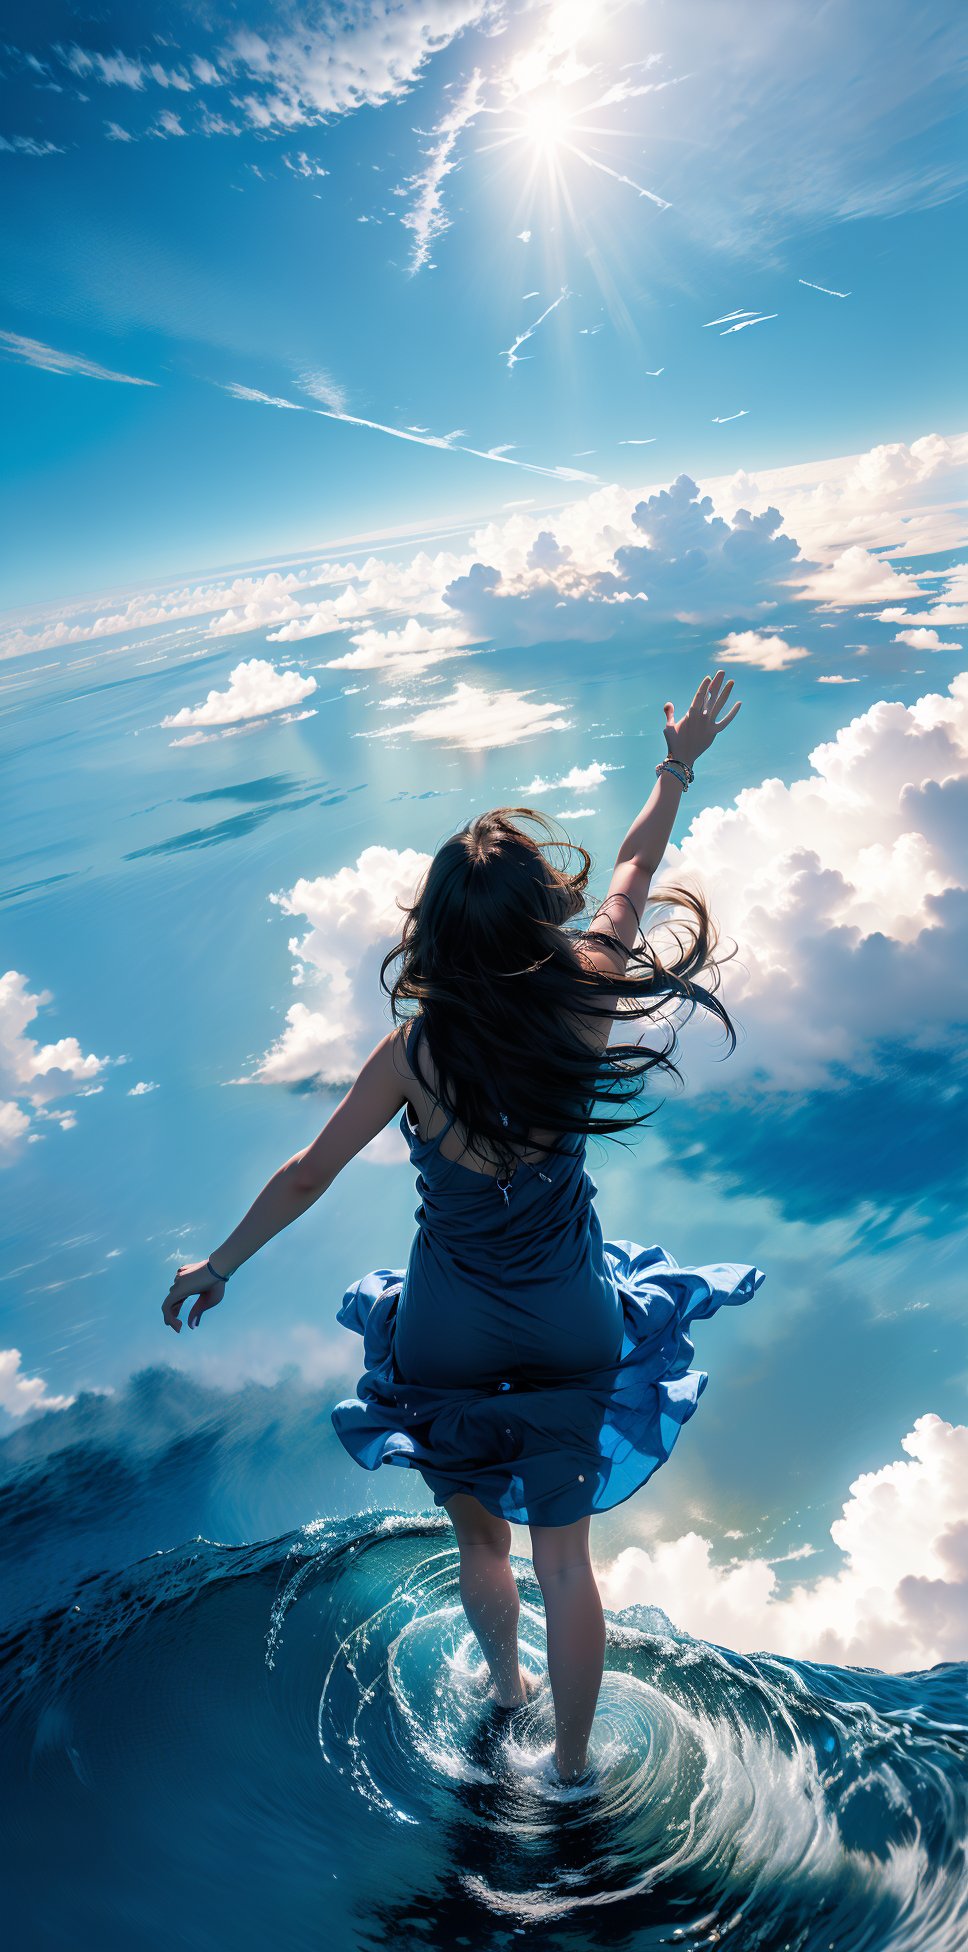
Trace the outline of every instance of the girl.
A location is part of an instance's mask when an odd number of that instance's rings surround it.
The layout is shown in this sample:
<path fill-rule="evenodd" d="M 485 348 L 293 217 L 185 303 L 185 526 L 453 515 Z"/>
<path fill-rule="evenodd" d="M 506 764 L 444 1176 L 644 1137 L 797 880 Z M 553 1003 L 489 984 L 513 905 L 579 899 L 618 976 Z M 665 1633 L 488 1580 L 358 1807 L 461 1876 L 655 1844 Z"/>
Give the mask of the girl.
<path fill-rule="evenodd" d="M 403 957 L 389 997 L 416 1000 L 420 1011 L 381 1040 L 317 1139 L 278 1170 L 241 1222 L 206 1263 L 180 1268 L 163 1305 L 164 1320 L 179 1333 L 182 1302 L 196 1294 L 189 1327 L 223 1299 L 226 1279 L 266 1241 L 318 1199 L 350 1159 L 397 1115 L 417 1166 L 418 1224 L 406 1269 L 371 1270 L 347 1288 L 337 1319 L 362 1335 L 365 1368 L 356 1396 L 336 1405 L 331 1420 L 348 1452 L 367 1470 L 385 1463 L 416 1468 L 453 1521 L 460 1551 L 460 1598 L 488 1665 L 495 1701 L 511 1709 L 537 1685 L 518 1664 L 518 1592 L 509 1559 L 512 1522 L 527 1523 L 547 1621 L 547 1659 L 556 1725 L 554 1761 L 561 1780 L 581 1778 L 604 1666 L 605 1622 L 589 1554 L 590 1516 L 625 1501 L 667 1459 L 708 1378 L 690 1367 L 690 1321 L 751 1297 L 764 1275 L 742 1263 L 683 1269 L 659 1247 L 604 1241 L 584 1160 L 586 1137 L 626 1131 L 651 1114 L 621 1111 L 650 1069 L 678 1072 L 670 1008 L 709 1009 L 736 1043 L 728 1015 L 716 996 L 715 936 L 703 898 L 675 888 L 666 897 L 692 916 L 670 930 L 677 952 L 667 963 L 639 933 L 640 917 L 696 761 L 740 711 L 722 671 L 704 679 L 682 720 L 665 705 L 665 754 L 650 798 L 621 845 L 608 894 L 584 933 L 563 926 L 583 909 L 591 857 L 572 875 L 553 865 L 511 815 L 549 825 L 527 808 L 500 809 L 481 815 L 438 849 L 380 974 Z M 608 1044 L 617 1016 L 665 1020 L 666 1044 Z"/>

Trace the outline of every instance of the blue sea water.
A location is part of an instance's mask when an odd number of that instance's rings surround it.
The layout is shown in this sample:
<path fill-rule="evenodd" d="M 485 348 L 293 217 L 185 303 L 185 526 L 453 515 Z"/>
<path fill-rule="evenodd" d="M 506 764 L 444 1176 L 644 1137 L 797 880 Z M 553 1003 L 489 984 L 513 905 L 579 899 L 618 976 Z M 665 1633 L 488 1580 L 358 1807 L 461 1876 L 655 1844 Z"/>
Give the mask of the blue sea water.
<path fill-rule="evenodd" d="M 638 652 L 555 646 L 553 670 L 539 653 L 488 658 L 488 681 L 569 688 L 576 736 L 468 757 L 367 742 L 381 695 L 321 677 L 316 718 L 176 751 L 160 723 L 265 642 L 199 648 L 190 636 L 156 659 L 149 643 L 37 672 L 14 662 L 0 687 L 10 813 L 2 829 L 4 960 L 43 996 L 28 1031 L 41 1045 L 71 1035 L 104 1060 L 96 1094 L 68 1099 L 77 1124 L 41 1123 L 9 1172 L 3 1265 L 4 1343 L 71 1408 L 23 1419 L 0 1444 L 0 1784 L 4 1927 L 16 1948 L 310 1947 L 347 1952 L 382 1946 L 732 1946 L 769 1952 L 961 1952 L 968 1939 L 968 1676 L 962 1664 L 896 1676 L 706 1647 L 648 1608 L 612 1617 L 590 1790 L 563 1794 L 547 1769 L 553 1729 L 547 1687 L 512 1721 L 492 1714 L 458 1601 L 456 1555 L 447 1522 L 425 1514 L 417 1478 L 371 1483 L 339 1452 L 329 1413 L 359 1375 L 359 1349 L 334 1318 L 347 1283 L 376 1262 L 402 1263 L 412 1234 L 414 1183 L 405 1161 L 354 1161 L 328 1199 L 236 1276 L 231 1297 L 195 1338 L 163 1332 L 159 1306 L 174 1267 L 222 1239 L 279 1161 L 313 1138 L 338 1092 L 232 1087 L 279 1032 L 292 987 L 291 920 L 271 899 L 302 876 L 335 875 L 376 844 L 429 850 L 480 806 L 519 801 L 527 780 L 602 753 L 613 764 L 594 815 L 575 824 L 602 866 L 637 807 L 646 750 Z M 650 1240 L 655 1220 L 683 1262 L 750 1254 L 769 1270 L 771 1299 L 698 1348 L 712 1378 L 687 1449 L 599 1533 L 603 1554 L 636 1540 L 643 1516 L 680 1536 L 697 1507 L 756 1554 L 813 1544 L 818 1570 L 837 1569 L 828 1529 L 856 1472 L 883 1464 L 918 1414 L 964 1415 L 949 1329 L 961 1313 L 962 1221 L 941 1170 L 960 1156 L 920 1060 L 902 1148 L 894 1146 L 901 1061 L 894 1058 L 835 1132 L 819 1095 L 765 1121 L 669 1102 L 658 1136 L 631 1159 L 594 1157 L 606 1231 Z M 749 730 L 703 774 L 704 801 L 725 800 L 761 770 L 769 674 L 750 673 Z M 795 776 L 814 737 L 833 736 L 843 710 L 804 686 L 801 718 L 779 716 L 773 763 Z M 519 1562 L 526 1661 L 543 1674 L 543 1617 L 528 1562 Z M 648 675 L 653 718 L 668 682 L 664 660 Z"/>
<path fill-rule="evenodd" d="M 523 1659 L 543 1683 L 526 1707 L 507 1715 L 487 1704 L 483 1664 L 460 1607 L 453 1528 L 442 1516 L 388 1512 L 326 1518 L 244 1545 L 201 1536 L 151 1549 L 173 1528 L 157 1486 L 204 1470 L 205 1429 L 186 1430 L 124 1468 L 93 1435 L 57 1450 L 11 1438 L 0 1449 L 5 1603 L 0 1648 L 0 1786 L 7 1942 L 17 1947 L 250 1948 L 272 1941 L 309 1952 L 390 1946 L 461 1947 L 742 1947 L 744 1952 L 958 1952 L 968 1937 L 968 1668 L 958 1663 L 900 1676 L 733 1652 L 683 1634 L 659 1609 L 637 1605 L 609 1616 L 606 1667 L 586 1784 L 565 1789 L 555 1780 L 541 1601 L 529 1561 L 517 1558 Z"/>

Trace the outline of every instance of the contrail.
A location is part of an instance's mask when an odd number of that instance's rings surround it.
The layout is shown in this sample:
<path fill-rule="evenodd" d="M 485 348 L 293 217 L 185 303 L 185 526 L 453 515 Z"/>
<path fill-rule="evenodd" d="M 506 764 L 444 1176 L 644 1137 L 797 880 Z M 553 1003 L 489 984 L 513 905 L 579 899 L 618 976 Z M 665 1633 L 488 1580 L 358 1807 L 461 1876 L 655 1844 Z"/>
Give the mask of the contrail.
<path fill-rule="evenodd" d="M 799 277 L 798 281 L 800 284 L 838 298 L 843 299 L 853 294 L 849 292 L 842 292 L 827 288 L 808 280 Z"/>
<path fill-rule="evenodd" d="M 466 452 L 476 457 L 519 468 L 546 476 L 569 480 L 598 482 L 600 478 L 584 471 L 571 470 L 565 467 L 546 467 L 521 461 L 511 460 L 507 455 L 465 447 L 447 436 L 416 435 L 407 431 L 342 412 L 331 411 L 321 408 L 306 409 L 325 417 L 372 429 L 407 441 L 453 451 Z"/>

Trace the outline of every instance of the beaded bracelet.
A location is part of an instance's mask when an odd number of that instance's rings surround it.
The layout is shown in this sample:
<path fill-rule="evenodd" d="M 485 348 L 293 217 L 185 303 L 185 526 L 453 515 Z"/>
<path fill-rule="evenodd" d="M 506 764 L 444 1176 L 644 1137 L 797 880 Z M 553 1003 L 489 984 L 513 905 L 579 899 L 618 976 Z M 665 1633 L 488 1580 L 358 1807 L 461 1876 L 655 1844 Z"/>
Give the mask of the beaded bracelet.
<path fill-rule="evenodd" d="M 663 771 L 671 772 L 673 776 L 677 778 L 685 792 L 694 779 L 694 771 L 686 762 L 671 755 L 660 761 L 655 770 L 657 778 Z"/>
<path fill-rule="evenodd" d="M 214 1267 L 209 1259 L 206 1263 L 208 1270 L 212 1273 L 214 1278 L 224 1284 L 230 1277 L 221 1275 Z"/>

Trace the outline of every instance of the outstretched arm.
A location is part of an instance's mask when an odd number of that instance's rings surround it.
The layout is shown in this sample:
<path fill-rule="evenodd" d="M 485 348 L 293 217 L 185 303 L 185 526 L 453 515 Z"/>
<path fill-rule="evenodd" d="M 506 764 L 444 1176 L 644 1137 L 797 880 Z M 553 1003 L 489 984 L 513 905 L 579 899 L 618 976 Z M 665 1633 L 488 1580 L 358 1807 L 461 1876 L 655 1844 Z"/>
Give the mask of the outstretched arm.
<path fill-rule="evenodd" d="M 644 807 L 633 822 L 619 848 L 609 890 L 591 925 L 594 929 L 605 923 L 622 948 L 632 949 L 652 882 L 667 848 L 683 794 L 682 784 L 671 772 L 661 772 Z M 664 733 L 669 757 L 684 759 L 690 768 L 741 708 L 738 700 L 723 716 L 719 716 L 732 688 L 732 679 L 723 684 L 724 671 L 702 681 L 687 712 L 677 722 L 672 701 L 666 703 Z"/>
<path fill-rule="evenodd" d="M 266 1243 L 314 1204 L 352 1158 L 386 1126 L 406 1101 L 405 1081 L 396 1056 L 400 1032 L 395 1030 L 387 1034 L 370 1053 L 357 1078 L 315 1140 L 277 1169 L 232 1233 L 210 1255 L 211 1263 L 226 1279 Z M 214 1279 L 206 1261 L 179 1268 L 162 1306 L 164 1321 L 177 1332 L 181 1331 L 180 1307 L 192 1295 L 199 1296 L 188 1316 L 189 1327 L 197 1327 L 203 1313 L 220 1302 L 225 1292 L 225 1280 Z"/>

